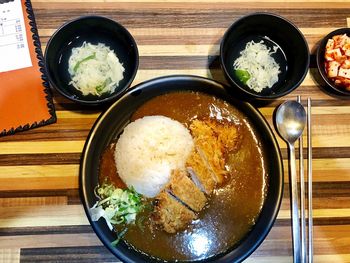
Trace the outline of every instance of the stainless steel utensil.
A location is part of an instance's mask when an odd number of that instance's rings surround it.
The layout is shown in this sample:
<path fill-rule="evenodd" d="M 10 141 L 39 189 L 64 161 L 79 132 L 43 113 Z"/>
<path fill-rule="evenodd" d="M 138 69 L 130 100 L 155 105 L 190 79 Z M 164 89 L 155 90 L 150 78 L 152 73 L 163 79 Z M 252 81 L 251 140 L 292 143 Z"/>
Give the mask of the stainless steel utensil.
<path fill-rule="evenodd" d="M 299 163 L 300 185 L 300 215 L 301 237 L 301 261 L 302 263 L 306 263 L 307 257 L 307 253 L 306 232 L 306 228 L 305 207 L 305 185 L 304 168 L 303 147 L 303 136 L 300 136 L 299 141 Z M 297 99 L 298 102 L 301 103 L 301 96 L 298 96 Z"/>
<path fill-rule="evenodd" d="M 301 262 L 300 233 L 299 217 L 298 204 L 298 196 L 297 183 L 296 172 L 295 149 L 294 145 L 297 139 L 302 135 L 306 122 L 306 113 L 302 105 L 295 101 L 287 101 L 282 104 L 278 107 L 276 114 L 276 122 L 277 128 L 281 136 L 287 143 L 289 147 L 290 169 L 290 181 L 291 195 L 292 217 L 293 257 L 295 263 Z"/>
<path fill-rule="evenodd" d="M 311 116 L 311 98 L 308 98 L 307 105 L 307 127 L 308 134 L 307 132 L 308 146 L 308 262 L 311 263 L 313 262 L 313 223 L 312 202 L 312 137 Z"/>

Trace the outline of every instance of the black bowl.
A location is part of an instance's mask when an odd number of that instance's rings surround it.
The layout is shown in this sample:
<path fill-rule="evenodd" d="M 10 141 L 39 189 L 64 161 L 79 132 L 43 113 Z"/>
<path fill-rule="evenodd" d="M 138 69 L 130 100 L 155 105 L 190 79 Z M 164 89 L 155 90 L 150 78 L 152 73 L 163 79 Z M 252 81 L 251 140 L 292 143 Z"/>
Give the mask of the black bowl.
<path fill-rule="evenodd" d="M 317 49 L 316 56 L 317 67 L 320 74 L 322 78 L 331 89 L 330 91 L 334 93 L 335 95 L 349 98 L 350 96 L 350 91 L 349 91 L 334 84 L 334 82 L 330 80 L 327 76 L 324 65 L 325 61 L 324 57 L 325 53 L 325 49 L 328 39 L 331 39 L 333 36 L 346 34 L 350 37 L 350 28 L 342 28 L 331 32 L 321 40 Z"/>
<path fill-rule="evenodd" d="M 96 198 L 93 191 L 98 182 L 99 159 L 104 149 L 120 134 L 134 112 L 147 101 L 156 96 L 170 92 L 187 91 L 202 92 L 220 98 L 233 105 L 243 113 L 252 123 L 261 138 L 261 147 L 268 149 L 269 155 L 266 159 L 268 179 L 268 188 L 266 198 L 259 217 L 253 228 L 237 246 L 228 248 L 226 253 L 202 260 L 199 262 L 240 262 L 250 255 L 261 243 L 267 235 L 273 225 L 278 213 L 282 197 L 283 185 L 283 169 L 280 151 L 274 135 L 265 119 L 251 104 L 237 100 L 228 94 L 225 86 L 212 80 L 193 76 L 169 76 L 155 79 L 142 83 L 126 93 L 107 110 L 96 122 L 89 135 L 84 148 L 80 166 L 80 188 L 82 200 L 86 214 L 96 234 L 108 249 L 123 262 L 163 262 L 150 257 L 127 246 L 124 242 L 120 242 L 115 248 L 109 244 L 116 238 L 116 234 L 112 233 L 102 219 L 97 222 L 92 221 L 88 209 L 94 205 Z"/>
<path fill-rule="evenodd" d="M 45 54 L 45 65 L 48 78 L 52 86 L 63 96 L 75 102 L 87 105 L 99 105 L 114 100 L 124 91 L 130 86 L 137 72 L 139 60 L 137 46 L 131 34 L 120 24 L 110 19 L 99 16 L 84 16 L 71 21 L 61 26 L 52 36 L 48 42 Z M 68 61 L 71 54 L 72 48 L 81 46 L 84 41 L 94 44 L 103 43 L 108 46 L 114 51 L 125 68 L 124 77 L 120 82 L 119 85 L 113 93 L 106 93 L 99 96 L 89 95 L 85 96 L 71 85 L 69 85 L 70 79 L 68 71 Z"/>
<path fill-rule="evenodd" d="M 298 87 L 304 79 L 307 73 L 309 66 L 309 51 L 307 43 L 304 37 L 297 27 L 284 18 L 274 14 L 268 13 L 254 13 L 241 18 L 231 25 L 224 35 L 220 48 L 220 59 L 223 70 L 227 79 L 231 85 L 232 91 L 244 98 L 256 100 L 270 100 L 279 98 L 289 93 Z M 240 56 L 240 52 L 245 48 L 246 43 L 253 40 L 255 42 L 263 40 L 265 45 L 271 48 L 275 46 L 279 47 L 276 53 L 272 55 L 275 60 L 280 66 L 279 80 L 270 88 L 265 88 L 260 92 L 256 92 L 242 83 L 234 73 L 233 62 Z"/>

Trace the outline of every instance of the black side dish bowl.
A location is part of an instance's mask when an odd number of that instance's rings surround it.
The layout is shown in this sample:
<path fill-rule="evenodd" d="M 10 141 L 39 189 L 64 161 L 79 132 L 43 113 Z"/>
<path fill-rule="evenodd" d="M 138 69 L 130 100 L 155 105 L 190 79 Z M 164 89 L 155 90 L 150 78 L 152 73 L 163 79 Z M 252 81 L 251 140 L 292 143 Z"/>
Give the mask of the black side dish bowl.
<path fill-rule="evenodd" d="M 350 28 L 341 28 L 331 32 L 322 39 L 319 44 L 316 53 L 316 61 L 318 70 L 322 78 L 325 82 L 330 92 L 338 96 L 343 97 L 350 98 L 350 91 L 349 91 L 344 88 L 338 86 L 331 80 L 327 77 L 327 74 L 325 70 L 325 57 L 324 59 L 327 41 L 336 35 L 340 35 L 347 34 L 350 38 Z"/>
<path fill-rule="evenodd" d="M 48 78 L 51 85 L 62 95 L 70 100 L 81 104 L 94 106 L 103 104 L 117 99 L 131 84 L 137 72 L 139 61 L 138 49 L 135 40 L 125 27 L 115 21 L 105 17 L 99 16 L 84 16 L 68 22 L 61 26 L 52 36 L 48 42 L 45 53 L 45 65 Z M 81 46 L 85 41 L 95 45 L 102 43 L 112 49 L 119 59 L 125 69 L 122 79 L 114 92 L 101 94 L 101 96 L 93 95 L 88 95 L 84 96 L 81 92 L 69 84 L 71 80 L 68 70 L 68 62 L 73 48 Z"/>
<path fill-rule="evenodd" d="M 301 84 L 307 73 L 310 61 L 308 44 L 299 29 L 288 20 L 275 14 L 269 13 L 254 13 L 243 17 L 233 23 L 228 29 L 224 35 L 220 47 L 220 62 L 226 78 L 230 85 L 231 93 L 244 99 L 251 100 L 271 100 L 279 98 L 291 92 Z M 238 79 L 235 73 L 234 62 L 240 55 L 240 52 L 244 50 L 246 45 L 250 41 L 258 42 L 263 41 L 263 44 L 272 50 L 276 46 L 278 51 L 271 55 L 279 66 L 280 70 L 278 77 L 278 81 L 270 88 L 264 88 L 261 92 L 257 92 L 250 88 Z"/>
<path fill-rule="evenodd" d="M 267 183 L 268 187 L 265 200 L 260 214 L 254 226 L 242 241 L 233 247 L 228 247 L 224 253 L 208 257 L 194 262 L 241 262 L 251 254 L 264 240 L 274 223 L 280 207 L 283 193 L 283 168 L 281 154 L 275 137 L 267 122 L 258 110 L 249 103 L 238 100 L 229 94 L 225 86 L 212 80 L 195 76 L 179 75 L 158 78 L 139 84 L 127 92 L 99 117 L 90 132 L 85 144 L 81 159 L 79 179 L 81 199 L 88 219 L 93 229 L 104 245 L 118 258 L 124 262 L 164 262 L 141 252 L 129 246 L 122 240 L 114 248 L 110 243 L 116 239 L 116 233 L 111 232 L 105 221 L 101 219 L 96 222 L 92 221 L 88 210 L 96 203 L 96 197 L 93 190 L 98 184 L 99 166 L 100 158 L 104 150 L 123 130 L 130 121 L 132 114 L 147 101 L 157 96 L 172 92 L 201 92 L 221 99 L 232 105 L 242 112 L 251 123 L 259 134 L 261 144 L 264 149 L 268 149 L 269 156 L 266 160 Z M 139 237 L 142 238 L 142 232 Z"/>

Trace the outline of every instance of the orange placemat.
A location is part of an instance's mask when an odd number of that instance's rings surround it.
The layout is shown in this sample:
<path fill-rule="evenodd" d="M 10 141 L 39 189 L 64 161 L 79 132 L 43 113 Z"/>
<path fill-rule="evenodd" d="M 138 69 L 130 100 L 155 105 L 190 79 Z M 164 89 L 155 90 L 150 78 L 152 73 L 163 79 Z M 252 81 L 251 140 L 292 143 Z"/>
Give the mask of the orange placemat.
<path fill-rule="evenodd" d="M 42 51 L 36 26 L 34 15 L 30 0 L 22 0 L 22 9 L 24 13 L 24 19 L 28 44 L 32 63 L 31 67 L 24 68 L 0 73 L 0 136 L 6 135 L 48 124 L 56 122 L 56 117 L 50 89 L 45 73 Z"/>

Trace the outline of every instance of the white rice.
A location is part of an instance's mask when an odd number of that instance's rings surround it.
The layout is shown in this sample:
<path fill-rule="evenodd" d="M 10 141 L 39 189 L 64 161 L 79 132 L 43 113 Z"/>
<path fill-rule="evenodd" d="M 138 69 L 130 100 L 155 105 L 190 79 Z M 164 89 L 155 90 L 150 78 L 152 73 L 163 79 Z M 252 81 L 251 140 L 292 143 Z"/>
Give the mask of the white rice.
<path fill-rule="evenodd" d="M 147 116 L 133 122 L 126 126 L 116 145 L 115 156 L 116 167 L 119 175 L 128 187 L 132 187 L 139 193 L 147 197 L 155 197 L 162 189 L 169 180 L 172 169 L 185 168 L 185 163 L 194 146 L 194 142 L 188 129 L 180 123 L 167 117 L 161 116 Z"/>

